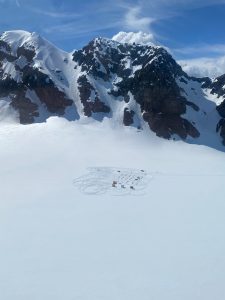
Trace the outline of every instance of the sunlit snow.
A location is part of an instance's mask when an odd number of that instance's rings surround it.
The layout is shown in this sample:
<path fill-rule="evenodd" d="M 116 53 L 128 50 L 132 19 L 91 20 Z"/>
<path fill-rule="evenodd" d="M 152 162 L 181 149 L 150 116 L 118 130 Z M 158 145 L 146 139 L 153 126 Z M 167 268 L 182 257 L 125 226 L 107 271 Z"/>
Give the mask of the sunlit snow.
<path fill-rule="evenodd" d="M 59 118 L 51 118 L 45 123 L 25 126 L 9 123 L 1 123 L 0 132 L 0 189 L 1 193 L 0 202 L 0 298 L 4 300 L 63 300 L 85 299 L 84 300 L 114 299 L 200 300 L 222 300 L 225 294 L 224 279 L 225 257 L 225 242 L 224 238 L 225 218 L 224 184 L 225 176 L 225 153 L 204 146 L 187 144 L 180 141 L 165 141 L 143 131 L 139 132 L 133 128 L 125 128 L 113 129 L 107 120 L 101 123 L 70 122 Z M 114 182 L 122 179 L 114 174 L 119 171 L 126 175 L 124 181 L 130 189 L 132 179 L 140 177 L 141 170 L 145 171 L 144 188 L 136 194 L 130 191 L 124 195 L 119 186 L 118 193 L 112 192 Z M 96 183 L 96 190 L 92 180 L 91 194 L 74 184 L 82 177 L 82 185 L 90 181 L 90 171 Z M 96 192 L 102 180 L 111 186 L 108 191 Z M 131 180 L 127 179 L 132 172 Z"/>

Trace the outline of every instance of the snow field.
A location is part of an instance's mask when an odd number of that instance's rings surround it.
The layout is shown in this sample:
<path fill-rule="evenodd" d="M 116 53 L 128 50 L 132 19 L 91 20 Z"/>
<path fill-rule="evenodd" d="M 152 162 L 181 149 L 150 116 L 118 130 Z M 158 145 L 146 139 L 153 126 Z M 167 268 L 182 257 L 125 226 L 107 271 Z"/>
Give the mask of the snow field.
<path fill-rule="evenodd" d="M 224 259 L 225 245 L 224 235 L 225 221 L 224 180 L 225 170 L 224 165 L 225 153 L 199 145 L 191 145 L 181 142 L 165 141 L 145 132 L 138 132 L 134 128 L 112 129 L 106 119 L 103 123 L 85 123 L 71 122 L 58 118 L 50 118 L 47 123 L 24 126 L 13 124 L 5 124 L 0 127 L 0 263 L 0 298 L 6 300 L 72 300 L 76 299 L 89 300 L 109 299 L 134 300 L 140 299 L 175 300 L 223 300 L 225 295 L 224 280 L 225 257 Z M 143 169 L 148 174 L 143 180 L 147 182 L 144 190 L 134 197 L 135 192 L 131 191 L 125 197 L 120 189 L 113 195 L 112 181 L 121 180 L 116 171 L 121 170 L 123 182 L 130 184 L 130 177 L 134 178 Z M 81 191 L 79 185 L 74 187 L 74 179 L 84 176 L 84 186 L 86 192 L 86 183 L 92 178 L 106 182 L 108 187 L 105 193 L 91 187 L 91 194 Z"/>

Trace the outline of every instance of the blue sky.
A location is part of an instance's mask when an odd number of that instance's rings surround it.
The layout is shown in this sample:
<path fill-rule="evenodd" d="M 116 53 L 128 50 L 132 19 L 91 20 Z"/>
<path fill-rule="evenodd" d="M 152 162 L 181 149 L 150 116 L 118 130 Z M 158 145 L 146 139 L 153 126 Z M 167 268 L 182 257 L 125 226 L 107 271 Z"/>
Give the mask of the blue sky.
<path fill-rule="evenodd" d="M 84 46 L 88 41 L 97 36 L 102 36 L 111 37 L 119 31 L 143 31 L 152 33 L 161 44 L 168 46 L 178 59 L 189 59 L 201 57 L 217 57 L 225 55 L 225 0 L 130 0 L 28 0 L 0 0 L 0 30 L 3 31 L 7 30 L 20 29 L 37 32 L 61 48 L 68 51 Z"/>

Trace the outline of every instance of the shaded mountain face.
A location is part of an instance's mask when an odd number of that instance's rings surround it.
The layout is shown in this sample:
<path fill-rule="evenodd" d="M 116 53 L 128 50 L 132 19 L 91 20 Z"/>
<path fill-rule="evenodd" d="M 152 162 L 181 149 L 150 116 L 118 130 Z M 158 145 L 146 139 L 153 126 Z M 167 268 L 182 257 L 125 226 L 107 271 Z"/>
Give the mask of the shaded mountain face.
<path fill-rule="evenodd" d="M 219 77 L 214 81 L 213 81 L 210 87 L 212 90 L 212 94 L 215 94 L 219 96 L 217 97 L 223 97 L 221 98 L 225 99 L 225 75 L 223 75 Z M 221 117 L 221 118 L 218 124 L 217 125 L 217 132 L 220 132 L 220 134 L 223 140 L 223 144 L 225 145 L 225 100 L 223 100 L 217 107 L 217 111 L 218 111 Z"/>
<path fill-rule="evenodd" d="M 4 33 L 0 38 L 0 99 L 17 112 L 20 122 L 24 124 L 45 121 L 49 116 L 56 115 L 72 120 L 80 118 L 92 118 L 100 121 L 104 118 L 108 118 L 116 125 L 132 126 L 141 129 L 147 126 L 157 135 L 168 139 L 177 138 L 200 141 L 209 135 L 219 139 L 220 135 L 225 142 L 225 106 L 224 95 L 225 77 L 221 76 L 212 82 L 209 78 L 198 79 L 189 77 L 164 48 L 151 45 L 146 45 L 122 43 L 104 38 L 96 38 L 83 48 L 71 54 L 61 51 L 37 35 L 19 31 Z"/>
<path fill-rule="evenodd" d="M 113 102 L 117 101 L 124 102 L 123 115 L 124 125 L 133 125 L 135 117 L 139 122 L 139 126 L 141 126 L 141 118 L 147 122 L 152 130 L 159 136 L 170 138 L 174 133 L 185 139 L 189 135 L 193 137 L 198 137 L 200 132 L 186 119 L 181 116 L 186 113 L 186 105 L 192 105 L 181 94 L 176 78 L 186 75 L 167 51 L 160 47 L 155 47 L 132 44 L 119 44 L 110 40 L 100 38 L 93 41 L 81 50 L 77 51 L 73 54 L 73 59 L 78 65 L 82 74 L 78 80 L 81 100 L 84 106 L 85 113 L 89 116 L 94 112 L 110 113 L 110 107 L 100 100 L 98 89 L 94 87 L 97 81 L 108 87 L 107 92 L 108 98 L 111 96 Z M 89 100 L 92 92 L 95 95 L 91 107 Z M 132 101 L 139 107 L 138 111 L 132 109 Z"/>
<path fill-rule="evenodd" d="M 216 130 L 220 135 L 221 136 L 223 145 L 225 145 L 225 75 L 221 75 L 223 76 L 220 76 L 214 80 L 212 80 L 208 79 L 202 86 L 209 89 L 211 94 L 216 96 L 218 99 L 216 109 L 218 112 L 220 116 L 220 119 L 217 124 Z"/>

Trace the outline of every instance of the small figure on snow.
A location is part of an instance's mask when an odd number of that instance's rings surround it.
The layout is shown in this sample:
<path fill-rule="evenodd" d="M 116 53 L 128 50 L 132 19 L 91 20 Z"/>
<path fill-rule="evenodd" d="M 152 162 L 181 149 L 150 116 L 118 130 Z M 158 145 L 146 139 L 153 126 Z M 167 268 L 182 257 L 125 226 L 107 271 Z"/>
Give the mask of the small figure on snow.
<path fill-rule="evenodd" d="M 117 181 L 113 181 L 112 186 L 114 188 L 116 188 L 117 184 Z"/>

